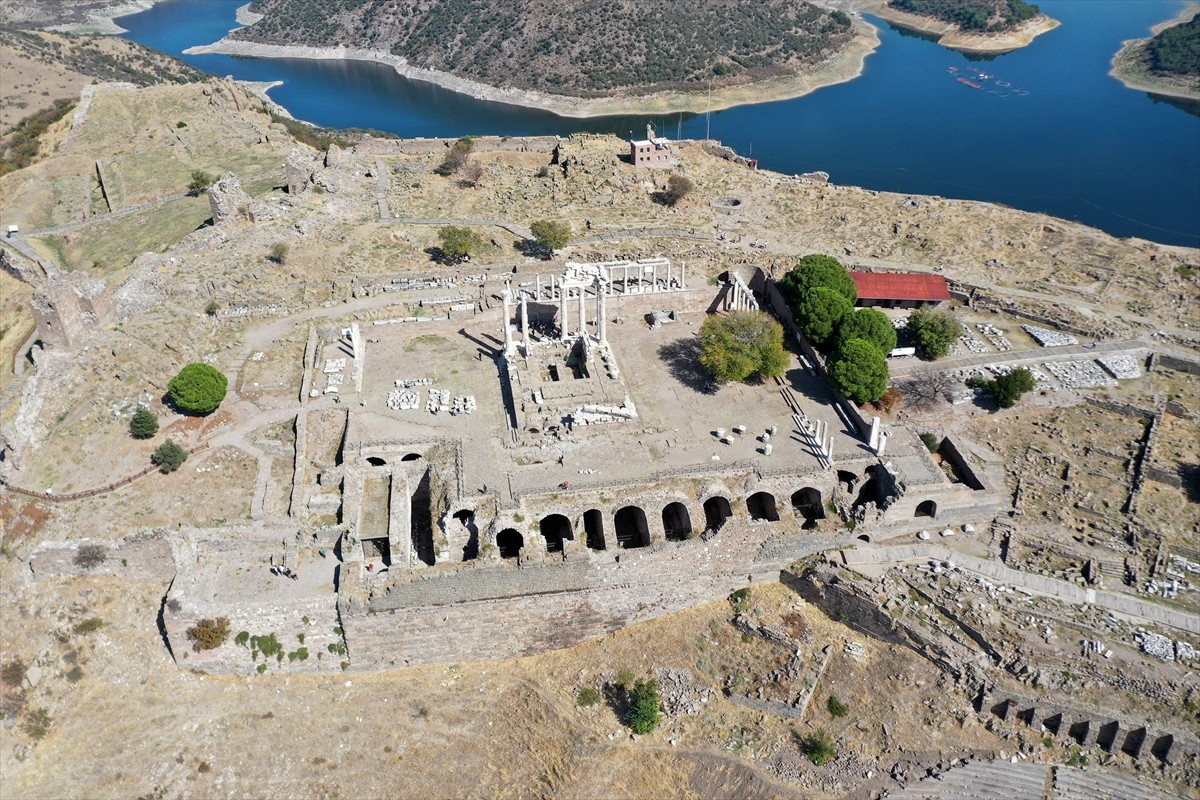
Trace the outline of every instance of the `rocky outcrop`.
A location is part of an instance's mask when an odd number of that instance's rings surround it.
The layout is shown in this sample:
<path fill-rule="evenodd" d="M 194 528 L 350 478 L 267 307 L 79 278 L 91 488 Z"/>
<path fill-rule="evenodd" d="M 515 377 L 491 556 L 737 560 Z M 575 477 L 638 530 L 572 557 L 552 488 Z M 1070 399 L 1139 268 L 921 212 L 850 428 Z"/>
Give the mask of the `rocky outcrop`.
<path fill-rule="evenodd" d="M 214 227 L 238 220 L 254 220 L 250 207 L 251 200 L 243 188 L 238 177 L 231 172 L 227 172 L 208 190 L 208 194 Z"/>

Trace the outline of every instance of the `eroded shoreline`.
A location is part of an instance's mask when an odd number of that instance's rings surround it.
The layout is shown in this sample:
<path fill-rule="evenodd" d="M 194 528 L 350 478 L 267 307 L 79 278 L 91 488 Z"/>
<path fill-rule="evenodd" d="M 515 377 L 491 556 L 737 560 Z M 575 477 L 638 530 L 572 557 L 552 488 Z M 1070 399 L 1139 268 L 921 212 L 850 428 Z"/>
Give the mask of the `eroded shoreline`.
<path fill-rule="evenodd" d="M 805 95 L 824 87 L 850 81 L 862 74 L 866 58 L 878 48 L 880 40 L 874 27 L 862 20 L 855 20 L 855 37 L 840 53 L 807 74 L 773 79 L 748 85 L 699 93 L 667 92 L 632 97 L 576 98 L 524 90 L 498 88 L 445 73 L 412 66 L 403 58 L 383 52 L 348 48 L 323 48 L 259 44 L 225 38 L 212 44 L 192 47 L 183 52 L 188 55 L 217 54 L 264 58 L 300 58 L 318 60 L 359 60 L 387 64 L 403 77 L 435 84 L 443 88 L 481 100 L 549 111 L 562 117 L 583 118 L 625 114 L 699 113 L 721 110 L 736 106 L 791 99 Z"/>
<path fill-rule="evenodd" d="M 1192 3 L 1184 7 L 1175 17 L 1150 27 L 1151 37 L 1123 40 L 1121 49 L 1112 57 L 1109 74 L 1129 89 L 1191 100 L 1200 100 L 1200 78 L 1169 77 L 1148 72 L 1144 65 L 1144 52 L 1151 38 L 1166 29 L 1187 22 L 1200 12 L 1200 3 Z"/>
<path fill-rule="evenodd" d="M 937 44 L 946 48 L 968 53 L 1004 53 L 1029 45 L 1039 36 L 1060 26 L 1061 22 L 1042 14 L 1010 30 L 996 34 L 975 34 L 963 32 L 957 25 L 939 20 L 899 11 L 888 6 L 884 1 L 870 8 L 868 12 L 897 26 L 938 37 Z"/>

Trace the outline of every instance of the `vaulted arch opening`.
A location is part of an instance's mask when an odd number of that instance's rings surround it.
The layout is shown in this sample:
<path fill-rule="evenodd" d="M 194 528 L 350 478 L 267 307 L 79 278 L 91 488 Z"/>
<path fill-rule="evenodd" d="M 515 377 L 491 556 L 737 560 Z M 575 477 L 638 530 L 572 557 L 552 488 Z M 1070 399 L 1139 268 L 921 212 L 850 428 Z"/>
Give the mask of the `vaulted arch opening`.
<path fill-rule="evenodd" d="M 598 509 L 590 509 L 584 513 L 583 518 L 587 548 L 595 550 L 606 550 L 606 545 L 604 534 L 604 527 L 603 512 Z"/>
<path fill-rule="evenodd" d="M 825 514 L 820 491 L 811 487 L 805 487 L 792 494 L 791 502 L 796 514 L 804 520 L 802 528 L 807 529 L 815 528 L 819 520 L 824 518 Z"/>
<path fill-rule="evenodd" d="M 935 518 L 937 511 L 937 505 L 935 501 L 930 500 L 926 500 L 917 505 L 914 517 L 924 517 Z"/>
<path fill-rule="evenodd" d="M 761 520 L 769 522 L 776 522 L 780 519 L 775 498 L 773 494 L 766 492 L 756 492 L 747 499 L 747 510 L 752 520 Z"/>
<path fill-rule="evenodd" d="M 387 463 L 385 459 L 377 456 L 371 456 L 366 459 L 368 465 L 378 467 L 382 466 L 386 466 Z"/>
<path fill-rule="evenodd" d="M 703 505 L 707 530 L 716 531 L 720 529 L 726 521 L 733 516 L 732 508 L 728 499 L 722 496 L 714 496 L 705 501 Z"/>
<path fill-rule="evenodd" d="M 524 544 L 523 536 L 516 529 L 508 528 L 498 532 L 496 539 L 496 543 L 501 558 L 505 559 L 514 558 L 519 558 Z"/>
<path fill-rule="evenodd" d="M 692 533 L 692 526 L 689 513 L 685 505 L 680 502 L 673 502 L 664 507 L 662 511 L 662 517 L 666 540 L 681 541 L 690 538 Z"/>
<path fill-rule="evenodd" d="M 563 541 L 569 539 L 573 540 L 573 530 L 570 520 L 562 514 L 551 514 L 542 519 L 540 525 L 540 532 L 546 543 L 546 550 L 551 553 L 563 551 Z"/>
<path fill-rule="evenodd" d="M 649 528 L 644 510 L 637 506 L 626 506 L 617 511 L 614 517 L 614 525 L 617 542 L 620 547 L 628 549 L 648 546 L 650 542 Z"/>

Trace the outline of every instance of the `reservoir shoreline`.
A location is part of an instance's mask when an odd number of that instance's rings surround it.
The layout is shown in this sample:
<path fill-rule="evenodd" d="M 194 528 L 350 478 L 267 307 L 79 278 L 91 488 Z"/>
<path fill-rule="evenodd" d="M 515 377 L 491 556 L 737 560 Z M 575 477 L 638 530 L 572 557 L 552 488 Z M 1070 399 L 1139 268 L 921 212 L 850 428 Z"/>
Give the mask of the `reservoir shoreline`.
<path fill-rule="evenodd" d="M 1144 51 L 1151 38 L 1166 29 L 1187 22 L 1193 17 L 1200 13 L 1200 3 L 1188 3 L 1176 16 L 1150 27 L 1151 37 L 1124 40 L 1121 48 L 1112 58 L 1109 74 L 1131 90 L 1151 92 L 1155 94 L 1193 100 L 1200 100 L 1200 78 L 1172 78 L 1151 73 L 1145 69 L 1142 62 Z"/>
<path fill-rule="evenodd" d="M 899 11 L 882 2 L 870 8 L 870 13 L 899 27 L 938 37 L 937 44 L 946 48 L 966 53 L 985 54 L 998 54 L 1012 51 L 1031 44 L 1037 37 L 1058 27 L 1062 23 L 1045 15 L 1039 15 L 1007 31 L 994 34 L 975 34 L 962 31 L 957 25 L 932 18 Z"/>
<path fill-rule="evenodd" d="M 822 88 L 853 80 L 862 74 L 866 59 L 881 45 L 877 29 L 864 20 L 854 19 L 855 36 L 842 51 L 807 74 L 775 78 L 746 85 L 714 90 L 710 93 L 662 92 L 630 97 L 578 98 L 526 90 L 500 88 L 458 77 L 448 73 L 412 66 L 402 57 L 382 52 L 358 49 L 271 45 L 224 38 L 212 44 L 187 48 L 182 52 L 187 55 L 217 54 L 259 58 L 293 58 L 317 60 L 356 60 L 386 64 L 403 77 L 436 85 L 442 88 L 480 100 L 548 111 L 562 117 L 574 118 L 675 113 L 700 113 L 801 97 Z"/>

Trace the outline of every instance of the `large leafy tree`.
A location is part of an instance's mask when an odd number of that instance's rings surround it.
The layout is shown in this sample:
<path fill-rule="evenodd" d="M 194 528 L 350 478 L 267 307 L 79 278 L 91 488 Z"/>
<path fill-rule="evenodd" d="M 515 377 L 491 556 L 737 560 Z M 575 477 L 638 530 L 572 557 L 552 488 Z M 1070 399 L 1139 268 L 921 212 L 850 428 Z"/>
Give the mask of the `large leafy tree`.
<path fill-rule="evenodd" d="M 172 402 L 179 410 L 194 414 L 208 414 L 217 409 L 226 396 L 228 381 L 225 375 L 208 364 L 200 363 L 192 363 L 184 367 L 168 384 L 168 393 Z"/>
<path fill-rule="evenodd" d="M 787 367 L 788 357 L 783 345 L 783 330 L 779 323 L 763 312 L 751 311 L 736 311 L 728 314 L 711 316 L 701 325 L 700 336 L 702 349 L 700 361 L 717 382 L 742 381 L 752 376 L 772 377 L 782 375 Z"/>
<path fill-rule="evenodd" d="M 837 391 L 859 404 L 874 402 L 880 399 L 886 391 L 889 377 L 888 366 L 885 358 L 874 345 L 862 339 L 850 339 L 843 342 L 829 363 L 829 379 Z"/>
<path fill-rule="evenodd" d="M 811 254 L 802 258 L 779 282 L 779 286 L 790 306 L 794 309 L 811 290 L 818 287 L 826 287 L 834 290 L 840 294 L 853 306 L 857 299 L 857 291 L 853 280 L 843 265 L 836 259 L 830 256 L 818 254 Z"/>
<path fill-rule="evenodd" d="M 545 251 L 551 251 L 561 249 L 567 245 L 570 239 L 571 229 L 567 223 L 549 220 L 537 220 L 530 224 L 530 230 L 534 237 L 535 243 Z"/>
<path fill-rule="evenodd" d="M 911 313 L 905 327 L 921 356 L 930 359 L 937 359 L 948 355 L 954 343 L 962 333 L 962 326 L 949 311 L 933 310 L 918 308 Z"/>
<path fill-rule="evenodd" d="M 834 289 L 824 286 L 818 286 L 807 291 L 793 311 L 796 324 L 805 337 L 818 346 L 826 344 L 836 332 L 843 319 L 852 313 L 853 307 L 845 297 Z"/>
<path fill-rule="evenodd" d="M 837 338 L 839 342 L 855 338 L 863 339 L 874 345 L 886 356 L 896 347 L 897 333 L 888 316 L 876 309 L 864 308 L 853 312 L 844 317 L 837 331 Z"/>
<path fill-rule="evenodd" d="M 483 244 L 482 236 L 469 228 L 449 225 L 440 228 L 438 232 L 440 243 L 440 249 L 445 259 L 456 262 L 468 257 L 481 248 Z"/>

